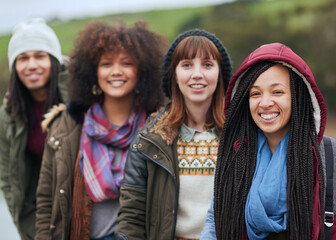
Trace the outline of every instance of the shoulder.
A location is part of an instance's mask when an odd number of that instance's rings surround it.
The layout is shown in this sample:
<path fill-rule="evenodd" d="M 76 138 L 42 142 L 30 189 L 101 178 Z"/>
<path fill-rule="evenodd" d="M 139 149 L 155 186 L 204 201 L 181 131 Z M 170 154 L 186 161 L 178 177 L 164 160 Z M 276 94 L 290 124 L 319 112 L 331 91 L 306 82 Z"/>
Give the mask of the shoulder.
<path fill-rule="evenodd" d="M 5 122 L 9 122 L 13 121 L 14 118 L 12 117 L 10 113 L 6 108 L 8 97 L 8 92 L 7 92 L 3 99 L 2 104 L 0 108 L 0 120 L 3 125 L 4 120 Z"/>
<path fill-rule="evenodd" d="M 56 121 L 59 118 L 63 119 L 64 124 L 65 123 L 78 124 L 82 124 L 84 120 L 84 115 L 88 108 L 77 104 L 73 102 L 68 102 L 66 105 L 62 103 L 58 105 L 53 106 L 48 112 L 48 113 L 44 115 L 44 119 L 41 125 L 44 131 L 48 131 L 51 126 L 55 120 Z"/>
<path fill-rule="evenodd" d="M 169 106 L 167 105 L 167 106 L 162 108 L 158 111 L 150 115 L 149 120 L 147 126 L 142 132 L 146 134 L 149 133 L 153 133 L 158 135 L 162 138 L 161 139 L 165 141 L 167 145 L 171 145 L 178 134 L 178 129 L 176 128 L 172 128 L 169 124 L 167 119 L 169 114 Z"/>
<path fill-rule="evenodd" d="M 44 119 L 41 124 L 43 130 L 45 131 L 49 131 L 51 125 L 54 120 L 59 117 L 62 112 L 66 110 L 66 105 L 62 103 L 61 104 L 55 105 L 44 115 Z"/>
<path fill-rule="evenodd" d="M 336 158 L 336 139 L 332 137 L 327 136 L 323 136 L 323 139 L 320 144 L 322 156 L 323 155 L 325 154 L 325 147 L 326 141 L 330 141 L 332 147 L 333 153 L 334 158 Z"/>

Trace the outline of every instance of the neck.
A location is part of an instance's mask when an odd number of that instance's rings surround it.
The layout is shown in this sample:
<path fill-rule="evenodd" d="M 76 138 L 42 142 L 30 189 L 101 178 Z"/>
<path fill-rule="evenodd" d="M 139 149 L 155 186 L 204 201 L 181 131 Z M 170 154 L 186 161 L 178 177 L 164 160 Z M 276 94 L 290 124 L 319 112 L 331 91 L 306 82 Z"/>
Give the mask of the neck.
<path fill-rule="evenodd" d="M 40 102 L 45 101 L 47 98 L 47 93 L 48 89 L 44 88 L 40 88 L 42 89 L 35 90 L 31 90 L 30 93 L 32 97 L 35 101 Z"/>
<path fill-rule="evenodd" d="M 117 99 L 105 98 L 102 107 L 103 111 L 110 122 L 115 125 L 120 126 L 128 119 L 132 112 L 133 108 L 133 98 L 126 99 Z"/>
<path fill-rule="evenodd" d="M 284 134 L 280 135 L 275 135 L 269 136 L 269 135 L 264 133 L 267 141 L 267 143 L 273 155 L 274 153 L 276 149 L 276 148 L 282 139 L 286 136 L 287 132 L 283 135 Z"/>
<path fill-rule="evenodd" d="M 188 120 L 187 118 L 187 123 L 186 123 L 188 127 L 201 131 L 205 131 L 206 130 L 205 126 L 207 115 L 210 105 L 205 106 L 201 105 L 195 106 L 197 105 L 188 105 L 190 106 L 186 106 L 187 110 Z"/>

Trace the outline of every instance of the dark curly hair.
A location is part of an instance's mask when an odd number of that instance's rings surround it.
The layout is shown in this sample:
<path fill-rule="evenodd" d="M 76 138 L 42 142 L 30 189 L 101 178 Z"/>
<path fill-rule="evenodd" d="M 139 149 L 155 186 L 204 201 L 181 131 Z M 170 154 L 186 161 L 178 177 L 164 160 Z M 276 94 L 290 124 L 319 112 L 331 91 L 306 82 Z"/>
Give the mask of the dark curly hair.
<path fill-rule="evenodd" d="M 95 102 L 99 101 L 101 96 L 93 95 L 92 90 L 93 85 L 98 85 L 97 74 L 98 63 L 102 55 L 107 52 L 114 54 L 118 54 L 121 49 L 129 54 L 135 59 L 138 70 L 138 80 L 135 89 L 137 89 L 134 99 L 134 108 L 137 109 L 141 108 L 148 114 L 155 111 L 158 107 L 162 105 L 164 100 L 161 85 L 160 68 L 164 53 L 168 45 L 164 37 L 152 31 L 147 28 L 147 23 L 143 21 L 138 21 L 131 27 L 126 27 L 124 23 L 120 22 L 116 25 L 110 25 L 104 22 L 98 21 L 91 21 L 79 34 L 75 42 L 75 47 L 70 57 L 70 62 L 68 67 L 69 75 L 69 79 L 68 84 L 70 101 L 86 110 Z"/>

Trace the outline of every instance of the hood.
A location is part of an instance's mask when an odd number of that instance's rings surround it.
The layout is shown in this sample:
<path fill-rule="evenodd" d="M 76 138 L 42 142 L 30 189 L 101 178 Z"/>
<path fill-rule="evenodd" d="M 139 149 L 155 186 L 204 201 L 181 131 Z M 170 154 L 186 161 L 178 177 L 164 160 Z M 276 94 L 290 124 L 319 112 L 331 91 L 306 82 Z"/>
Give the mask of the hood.
<path fill-rule="evenodd" d="M 314 110 L 314 117 L 315 121 L 316 131 L 318 135 L 319 142 L 321 142 L 324 132 L 326 124 L 326 113 L 327 115 L 326 105 L 323 97 L 317 85 L 313 75 L 310 69 L 303 59 L 293 52 L 289 47 L 284 45 L 280 43 L 273 43 L 269 44 L 263 45 L 247 56 L 247 57 L 232 77 L 229 84 L 226 94 L 225 105 L 225 113 L 226 115 L 231 100 L 235 93 L 236 87 L 239 81 L 249 68 L 259 62 L 264 61 L 272 61 L 280 63 L 290 68 L 300 76 L 306 85 L 309 91 L 311 97 L 312 103 Z"/>

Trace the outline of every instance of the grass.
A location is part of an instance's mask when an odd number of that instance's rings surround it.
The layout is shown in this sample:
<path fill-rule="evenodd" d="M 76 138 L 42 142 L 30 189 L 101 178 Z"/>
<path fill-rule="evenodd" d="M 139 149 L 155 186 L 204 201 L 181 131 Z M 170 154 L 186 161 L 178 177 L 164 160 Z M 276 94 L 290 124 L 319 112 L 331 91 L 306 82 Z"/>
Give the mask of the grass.
<path fill-rule="evenodd" d="M 149 22 L 149 28 L 165 36 L 170 43 L 180 33 L 181 27 L 185 22 L 188 22 L 198 16 L 204 16 L 210 12 L 213 6 L 198 7 L 178 9 L 162 10 L 148 11 L 125 14 L 120 14 L 110 15 L 94 18 L 75 19 L 70 21 L 64 22 L 57 20 L 49 23 L 49 24 L 59 38 L 63 55 L 69 55 L 73 49 L 74 45 L 74 41 L 79 31 L 84 28 L 89 21 L 95 20 L 99 20 L 111 23 L 111 24 L 116 23 L 120 20 L 124 21 L 128 25 L 140 20 L 144 20 Z M 2 71 L 0 74 L 0 104 L 8 85 L 9 77 L 8 61 L 7 54 L 10 35 L 0 36 L 0 67 Z"/>

